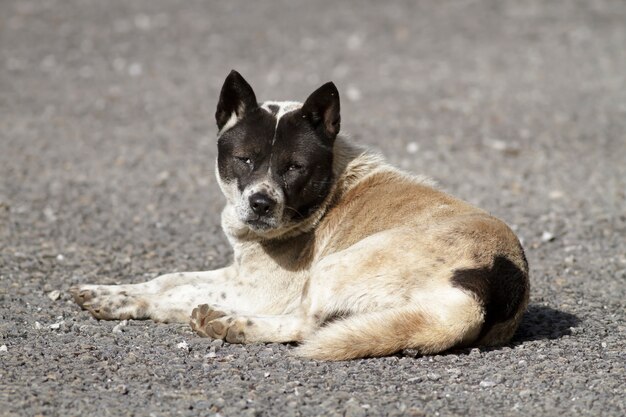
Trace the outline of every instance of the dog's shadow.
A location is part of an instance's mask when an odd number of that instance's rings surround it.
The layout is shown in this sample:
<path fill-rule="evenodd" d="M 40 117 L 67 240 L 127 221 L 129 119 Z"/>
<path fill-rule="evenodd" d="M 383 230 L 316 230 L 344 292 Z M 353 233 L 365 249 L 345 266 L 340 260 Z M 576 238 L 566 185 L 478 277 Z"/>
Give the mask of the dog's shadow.
<path fill-rule="evenodd" d="M 573 314 L 545 306 L 537 305 L 529 305 L 525 314 L 515 335 L 509 345 L 516 346 L 530 341 L 543 340 L 551 340 L 560 338 L 571 333 L 571 329 L 577 327 L 582 321 L 580 318 Z"/>

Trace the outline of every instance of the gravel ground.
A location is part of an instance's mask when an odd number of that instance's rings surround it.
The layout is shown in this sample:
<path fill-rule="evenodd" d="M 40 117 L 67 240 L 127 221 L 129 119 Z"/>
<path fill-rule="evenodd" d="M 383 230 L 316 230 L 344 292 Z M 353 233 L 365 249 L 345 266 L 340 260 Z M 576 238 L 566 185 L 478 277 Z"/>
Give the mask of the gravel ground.
<path fill-rule="evenodd" d="M 0 416 L 140 415 L 303 416 L 514 416 L 625 416 L 626 400 L 626 3 L 619 1 L 367 1 L 228 1 L 220 2 L 141 0 L 4 1 L 0 5 Z M 491 211 L 511 224 L 523 239 L 531 267 L 533 290 L 529 310 L 514 341 L 504 348 L 462 350 L 425 358 L 408 351 L 392 357 L 337 363 L 313 362 L 292 357 L 290 345 L 231 345 L 196 337 L 187 326 L 141 322 L 97 322 L 71 302 L 67 289 L 77 283 L 130 283 L 172 271 L 216 268 L 227 264 L 232 256 L 218 223 L 223 200 L 213 175 L 216 152 L 213 115 L 220 85 L 230 69 L 235 67 L 254 85 L 259 99 L 300 99 L 331 78 L 342 92 L 343 128 L 357 140 L 382 151 L 393 164 L 434 177 L 445 189 Z"/>

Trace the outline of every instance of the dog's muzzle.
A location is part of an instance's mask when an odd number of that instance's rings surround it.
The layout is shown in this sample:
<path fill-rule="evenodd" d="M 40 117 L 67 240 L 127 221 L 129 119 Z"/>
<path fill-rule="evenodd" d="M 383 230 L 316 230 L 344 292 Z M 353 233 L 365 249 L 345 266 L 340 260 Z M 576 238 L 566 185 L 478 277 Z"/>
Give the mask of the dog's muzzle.
<path fill-rule="evenodd" d="M 269 229 L 277 227 L 276 211 L 277 201 L 264 192 L 256 192 L 249 197 L 248 200 L 249 209 L 247 210 L 248 214 L 246 222 L 251 228 L 260 230 Z"/>
<path fill-rule="evenodd" d="M 257 192 L 249 197 L 249 204 L 251 209 L 254 213 L 260 217 L 268 217 L 273 215 L 274 208 L 276 207 L 276 201 L 267 195 L 261 192 Z"/>

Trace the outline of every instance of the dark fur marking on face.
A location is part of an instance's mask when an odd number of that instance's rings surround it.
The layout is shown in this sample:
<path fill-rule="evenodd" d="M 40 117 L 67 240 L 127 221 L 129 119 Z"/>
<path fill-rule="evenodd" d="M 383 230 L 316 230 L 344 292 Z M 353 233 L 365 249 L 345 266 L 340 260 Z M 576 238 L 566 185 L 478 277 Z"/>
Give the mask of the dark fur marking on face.
<path fill-rule="evenodd" d="M 239 200 L 239 207 L 250 207 L 239 211 L 240 221 L 250 224 L 254 227 L 286 227 L 305 220 L 318 211 L 326 200 L 333 184 L 333 145 L 340 128 L 340 103 L 339 94 L 333 82 L 328 82 L 309 95 L 300 108 L 286 113 L 277 121 L 280 105 L 269 103 L 262 108 L 258 104 L 252 87 L 234 70 L 225 81 L 217 108 L 216 117 L 220 131 L 231 119 L 233 112 L 237 115 L 236 121 L 221 133 L 218 140 L 218 170 L 220 179 L 225 183 L 236 185 L 241 200 L 249 186 L 266 182 L 280 188 L 281 199 L 276 206 L 281 207 L 281 211 L 262 210 L 258 198 L 253 200 L 247 195 L 248 201 Z"/>
<path fill-rule="evenodd" d="M 241 192 L 249 185 L 256 182 L 266 174 L 269 166 L 276 123 L 276 118 L 260 108 L 256 108 L 248 113 L 240 122 L 222 134 L 218 141 L 218 168 L 220 176 L 226 182 L 236 181 L 238 188 Z"/>
<path fill-rule="evenodd" d="M 227 297 L 226 293 L 224 292 L 223 291 L 220 295 L 220 296 L 222 299 L 226 299 Z"/>
<path fill-rule="evenodd" d="M 528 290 L 526 273 L 504 256 L 497 256 L 491 267 L 471 269 L 458 269 L 453 272 L 452 283 L 455 287 L 473 292 L 485 310 L 485 319 L 478 339 L 486 334 L 494 324 L 511 319 L 519 309 L 524 300 Z"/>
<path fill-rule="evenodd" d="M 332 147 L 333 139 L 327 137 L 308 120 L 301 109 L 286 114 L 281 118 L 276 130 L 272 158 L 272 169 L 275 183 L 281 184 L 285 195 L 286 217 L 296 221 L 305 219 L 318 209 L 327 196 L 331 188 L 333 180 L 332 171 L 333 158 Z"/>
<path fill-rule="evenodd" d="M 276 123 L 280 106 L 273 104 L 266 105 L 267 111 L 252 102 L 253 90 L 238 73 L 231 73 L 225 82 L 218 106 L 219 119 L 224 125 L 231 112 L 244 107 L 246 112 L 237 113 L 238 119 L 234 125 L 221 134 L 218 141 L 218 169 L 220 177 L 225 183 L 235 183 L 242 194 L 249 185 L 268 180 L 281 187 L 284 197 L 284 210 L 282 218 L 276 220 L 283 225 L 304 220 L 316 212 L 326 199 L 333 183 L 333 145 L 340 128 L 340 107 L 338 91 L 333 83 L 326 83 L 311 94 L 300 108 L 287 113 Z"/>

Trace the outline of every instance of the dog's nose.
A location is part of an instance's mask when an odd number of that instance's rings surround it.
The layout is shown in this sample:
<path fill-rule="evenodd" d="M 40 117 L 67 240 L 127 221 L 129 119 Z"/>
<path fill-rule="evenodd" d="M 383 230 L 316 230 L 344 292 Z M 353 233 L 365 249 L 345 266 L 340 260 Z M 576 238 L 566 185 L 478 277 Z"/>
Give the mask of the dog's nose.
<path fill-rule="evenodd" d="M 272 211 L 276 204 L 276 202 L 268 196 L 262 193 L 255 193 L 249 197 L 249 202 L 250 206 L 255 214 L 262 216 L 266 215 Z"/>

